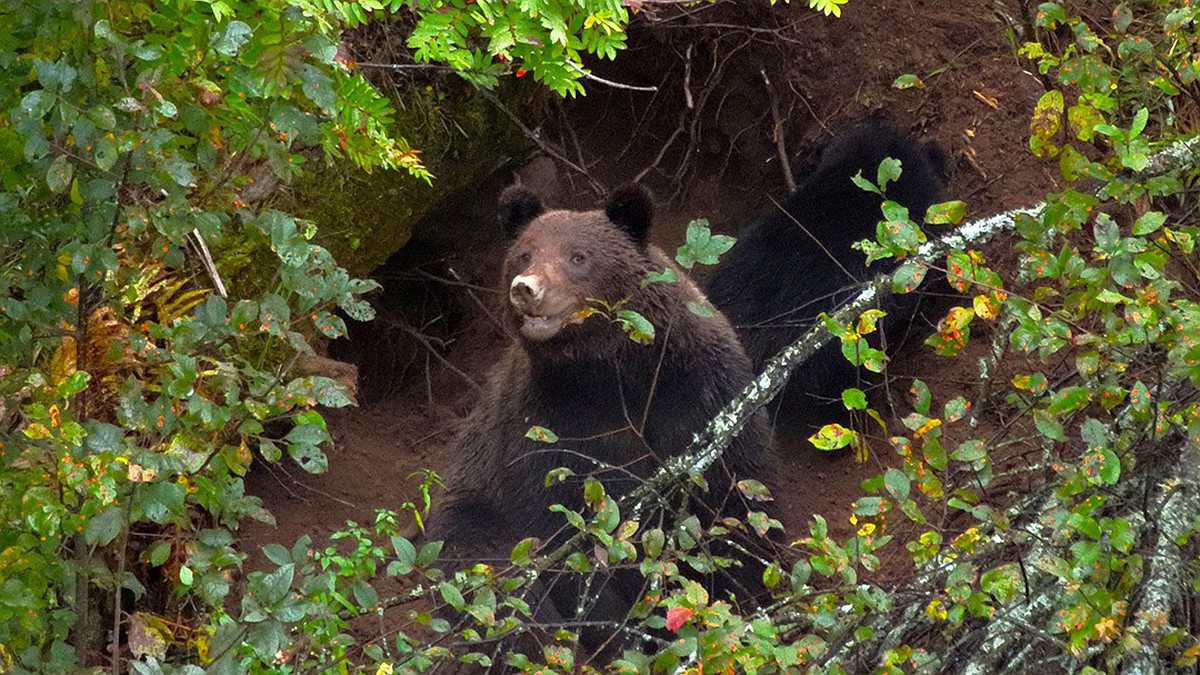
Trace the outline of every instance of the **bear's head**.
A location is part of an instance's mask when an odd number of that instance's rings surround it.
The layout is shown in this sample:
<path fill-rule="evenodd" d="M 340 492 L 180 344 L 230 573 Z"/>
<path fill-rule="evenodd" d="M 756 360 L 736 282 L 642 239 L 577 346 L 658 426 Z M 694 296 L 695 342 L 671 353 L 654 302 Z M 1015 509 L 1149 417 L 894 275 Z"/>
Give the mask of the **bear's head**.
<path fill-rule="evenodd" d="M 652 199 L 646 189 L 631 184 L 614 192 L 602 210 L 586 211 L 547 210 L 536 195 L 522 185 L 506 188 L 500 199 L 500 221 L 509 236 L 515 238 L 507 253 L 503 269 L 503 283 L 508 294 L 508 314 L 517 333 L 525 344 L 549 343 L 581 337 L 587 330 L 582 325 L 598 299 L 613 304 L 634 294 L 651 265 L 647 236 L 653 215 Z M 595 320 L 588 324 L 602 331 L 601 321 Z"/>

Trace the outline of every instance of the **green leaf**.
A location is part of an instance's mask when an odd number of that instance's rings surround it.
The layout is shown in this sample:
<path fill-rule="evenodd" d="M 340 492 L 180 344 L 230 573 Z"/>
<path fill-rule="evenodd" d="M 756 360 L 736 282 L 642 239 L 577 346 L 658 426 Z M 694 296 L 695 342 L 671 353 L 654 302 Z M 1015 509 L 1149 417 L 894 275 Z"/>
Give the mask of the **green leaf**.
<path fill-rule="evenodd" d="M 157 567 L 162 565 L 168 557 L 171 551 L 171 544 L 167 541 L 159 540 L 150 545 L 144 553 L 145 559 L 153 566 Z"/>
<path fill-rule="evenodd" d="M 310 423 L 302 423 L 292 428 L 284 438 L 285 442 L 300 444 L 318 444 L 327 440 L 328 436 L 327 432 L 321 425 Z"/>
<path fill-rule="evenodd" d="M 287 302 L 281 296 L 272 293 L 261 299 L 259 306 L 259 319 L 261 323 L 260 329 L 271 335 L 279 336 L 286 332 L 291 318 L 290 309 Z"/>
<path fill-rule="evenodd" d="M 561 513 L 567 518 L 569 524 L 577 530 L 581 530 L 585 529 L 586 523 L 583 518 L 579 513 L 569 509 L 559 504 L 554 504 L 549 507 L 549 511 Z"/>
<path fill-rule="evenodd" d="M 960 396 L 946 403 L 944 407 L 943 417 L 947 423 L 953 423 L 963 418 L 970 407 L 970 403 L 964 398 Z"/>
<path fill-rule="evenodd" d="M 753 530 L 761 536 L 765 536 L 770 530 L 783 530 L 782 523 L 763 512 L 759 511 L 751 511 L 747 513 L 746 522 Z"/>
<path fill-rule="evenodd" d="M 211 44 L 214 50 L 220 54 L 229 57 L 235 56 L 241 48 L 253 36 L 253 31 L 249 25 L 239 20 L 233 20 L 228 23 L 224 30 L 214 34 L 211 39 Z"/>
<path fill-rule="evenodd" d="M 1083 408 L 1090 402 L 1090 395 L 1087 389 L 1077 386 L 1073 386 L 1064 389 L 1053 395 L 1047 410 L 1051 415 L 1059 415 Z"/>
<path fill-rule="evenodd" d="M 584 503 L 593 508 L 598 508 L 601 501 L 605 499 L 606 495 L 602 482 L 590 476 L 585 479 L 583 495 L 584 497 Z"/>
<path fill-rule="evenodd" d="M 183 504 L 187 492 L 183 486 L 175 482 L 160 479 L 156 482 L 146 484 L 134 493 L 135 519 L 140 511 L 140 515 L 154 523 L 163 524 L 170 522 L 181 522 L 185 517 L 186 511 Z"/>
<path fill-rule="evenodd" d="M 93 146 L 93 159 L 101 170 L 107 172 L 114 166 L 119 156 L 119 152 L 116 140 L 103 137 L 96 140 Z"/>
<path fill-rule="evenodd" d="M 46 178 L 49 189 L 54 193 L 59 194 L 67 192 L 70 186 L 73 175 L 74 167 L 71 163 L 66 155 L 59 155 L 52 163 L 47 171 Z"/>
<path fill-rule="evenodd" d="M 278 446 L 274 442 L 267 439 L 261 439 L 259 442 L 258 451 L 259 455 L 268 462 L 274 462 L 279 460 L 282 456 L 282 452 Z"/>
<path fill-rule="evenodd" d="M 437 560 L 444 545 L 444 541 L 433 541 L 423 545 L 419 551 L 416 558 L 416 565 L 422 567 L 428 566 Z"/>
<path fill-rule="evenodd" d="M 842 391 L 842 401 L 847 410 L 865 410 L 868 404 L 865 392 L 857 388 L 852 387 Z"/>
<path fill-rule="evenodd" d="M 643 532 L 642 537 L 643 550 L 647 558 L 657 558 L 662 552 L 665 542 L 665 537 L 663 531 L 659 528 L 652 528 Z"/>
<path fill-rule="evenodd" d="M 914 410 L 919 413 L 928 416 L 930 412 L 931 400 L 931 393 L 927 385 L 921 379 L 914 379 L 910 388 L 910 392 L 914 399 Z"/>
<path fill-rule="evenodd" d="M 192 569 L 185 565 L 180 567 L 178 576 L 181 584 L 185 586 L 191 586 L 193 583 L 194 577 Z"/>
<path fill-rule="evenodd" d="M 718 262 L 719 256 L 731 249 L 736 240 L 732 237 L 721 235 L 712 235 L 706 219 L 698 219 L 690 222 L 686 234 L 686 244 L 678 248 L 675 260 L 685 269 L 691 269 L 695 264 L 714 265 Z"/>
<path fill-rule="evenodd" d="M 1100 483 L 1107 485 L 1114 485 L 1119 481 L 1121 470 L 1121 463 L 1119 458 L 1114 451 L 1108 448 L 1104 448 L 1099 453 L 1101 457 L 1097 467 L 1097 471 L 1096 475 L 1099 479 Z"/>
<path fill-rule="evenodd" d="M 808 441 L 820 450 L 829 451 L 844 448 L 857 438 L 857 432 L 846 428 L 835 422 L 824 426 L 815 434 L 809 437 Z"/>
<path fill-rule="evenodd" d="M 165 169 L 175 183 L 184 187 L 192 187 L 196 182 L 195 176 L 191 171 L 195 168 L 195 164 L 183 158 L 178 153 L 174 153 L 164 159 L 163 164 Z"/>
<path fill-rule="evenodd" d="M 1136 139 L 1144 129 L 1148 120 L 1148 109 L 1142 106 L 1135 114 L 1134 118 L 1128 138 L 1129 141 Z"/>
<path fill-rule="evenodd" d="M 558 442 L 559 438 L 553 431 L 544 427 L 534 425 L 526 432 L 525 437 L 538 442 L 552 444 Z"/>
<path fill-rule="evenodd" d="M 752 501 L 769 501 L 773 499 L 768 488 L 762 483 L 756 480 L 750 479 L 743 479 L 737 482 L 737 486 L 740 492 L 748 499 Z"/>
<path fill-rule="evenodd" d="M 862 516 L 877 516 L 887 511 L 889 502 L 885 498 L 874 496 L 860 497 L 854 504 L 853 509 L 854 514 Z"/>
<path fill-rule="evenodd" d="M 258 597 L 259 602 L 268 607 L 272 607 L 282 601 L 290 591 L 295 574 L 295 563 L 288 563 L 281 566 L 274 571 L 263 576 L 259 584 L 251 584 L 250 587 Z"/>
<path fill-rule="evenodd" d="M 841 14 L 841 5 L 845 4 L 850 0 L 809 0 L 809 7 L 820 11 L 826 16 L 832 15 L 836 17 L 840 18 Z"/>
<path fill-rule="evenodd" d="M 416 565 L 417 551 L 414 545 L 407 538 L 397 535 L 392 536 L 390 540 L 394 551 L 396 555 L 395 563 L 396 567 L 389 569 L 389 573 L 397 575 L 405 575 L 411 572 Z"/>
<path fill-rule="evenodd" d="M 716 315 L 717 310 L 706 297 L 698 302 L 690 301 L 686 303 L 686 308 L 694 315 L 704 318 L 710 318 Z"/>
<path fill-rule="evenodd" d="M 125 515 L 122 508 L 114 506 L 106 509 L 90 519 L 84 531 L 85 541 L 92 546 L 105 546 L 112 542 L 123 530 L 125 523 Z"/>
<path fill-rule="evenodd" d="M 591 569 L 591 564 L 586 555 L 578 551 L 569 555 L 565 561 L 568 568 L 579 573 L 584 573 Z"/>
<path fill-rule="evenodd" d="M 77 370 L 69 377 L 58 384 L 56 388 L 59 395 L 63 397 L 69 397 L 82 391 L 87 387 L 91 377 L 87 372 Z"/>
<path fill-rule="evenodd" d="M 877 169 L 877 184 L 881 190 L 886 191 L 886 187 L 888 183 L 893 182 L 899 179 L 902 172 L 902 168 L 900 160 L 890 157 L 886 157 L 881 162 Z"/>
<path fill-rule="evenodd" d="M 316 445 L 305 443 L 288 443 L 288 454 L 301 468 L 310 473 L 318 474 L 328 471 L 328 459 L 324 452 Z"/>
<path fill-rule="evenodd" d="M 282 545 L 273 543 L 267 545 L 262 548 L 264 554 L 267 559 L 275 565 L 280 566 L 293 562 L 289 551 Z"/>
<path fill-rule="evenodd" d="M 956 225 L 960 223 L 965 216 L 966 210 L 966 203 L 962 201 L 954 200 L 931 205 L 927 210 L 924 219 L 925 223 L 938 225 L 945 224 Z"/>
<path fill-rule="evenodd" d="M 352 589 L 352 593 L 359 608 L 364 611 L 371 611 L 378 603 L 378 595 L 374 588 L 365 580 L 359 579 L 354 582 Z"/>
<path fill-rule="evenodd" d="M 1062 442 L 1066 440 L 1065 429 L 1061 423 L 1055 419 L 1041 415 L 1035 415 L 1034 418 L 1035 427 L 1042 436 L 1051 440 Z"/>
<path fill-rule="evenodd" d="M 1031 119 L 1030 126 L 1031 133 L 1030 146 L 1035 155 L 1043 157 L 1052 157 L 1058 154 L 1058 149 L 1051 141 L 1061 129 L 1064 110 L 1064 102 L 1062 92 L 1056 89 L 1045 92 L 1039 99 Z"/>
<path fill-rule="evenodd" d="M 113 452 L 122 448 L 124 440 L 124 430 L 114 425 L 90 420 L 84 424 L 87 428 L 86 447 L 93 453 Z"/>
<path fill-rule="evenodd" d="M 922 282 L 928 270 L 927 266 L 919 261 L 913 260 L 909 260 L 896 269 L 892 276 L 892 288 L 895 293 L 909 293 L 916 289 Z"/>
<path fill-rule="evenodd" d="M 876 194 L 882 195 L 882 191 L 862 175 L 860 170 L 851 179 L 854 184 L 862 190 Z"/>
<path fill-rule="evenodd" d="M 1133 227 L 1132 231 L 1134 235 L 1144 235 L 1152 233 L 1162 227 L 1166 220 L 1166 214 L 1156 211 L 1148 211 L 1138 218 Z"/>
<path fill-rule="evenodd" d="M 534 545 L 538 543 L 539 539 L 532 537 L 528 537 L 523 539 L 511 550 L 510 561 L 515 564 L 525 564 L 532 561 L 531 552 Z"/>
<path fill-rule="evenodd" d="M 951 458 L 964 462 L 973 462 L 981 460 L 987 457 L 987 447 L 985 442 L 980 439 L 974 439 L 961 443 L 951 454 Z"/>
<path fill-rule="evenodd" d="M 892 87 L 901 90 L 912 88 L 924 88 L 925 85 L 921 78 L 914 74 L 902 74 L 893 81 Z"/>
<path fill-rule="evenodd" d="M 313 66 L 306 64 L 297 69 L 297 73 L 301 79 L 303 93 L 325 113 L 332 114 L 336 113 L 337 96 L 330 79 L 324 72 Z"/>
<path fill-rule="evenodd" d="M 640 284 L 644 287 L 652 283 L 671 283 L 678 280 L 678 276 L 674 268 L 667 267 L 661 272 L 648 272 L 645 279 Z"/>
<path fill-rule="evenodd" d="M 907 475 L 896 469 L 888 468 L 884 475 L 884 485 L 890 495 L 899 500 L 904 500 L 908 498 L 910 491 L 910 481 Z"/>
<path fill-rule="evenodd" d="M 623 309 L 617 311 L 615 315 L 617 322 L 621 325 L 632 341 L 639 344 L 651 344 L 655 338 L 655 328 L 643 315 L 633 310 Z"/>
<path fill-rule="evenodd" d="M 1127 3 L 1121 2 L 1113 11 L 1113 21 L 1116 32 L 1123 33 L 1128 29 L 1132 22 L 1133 18 L 1131 10 Z"/>

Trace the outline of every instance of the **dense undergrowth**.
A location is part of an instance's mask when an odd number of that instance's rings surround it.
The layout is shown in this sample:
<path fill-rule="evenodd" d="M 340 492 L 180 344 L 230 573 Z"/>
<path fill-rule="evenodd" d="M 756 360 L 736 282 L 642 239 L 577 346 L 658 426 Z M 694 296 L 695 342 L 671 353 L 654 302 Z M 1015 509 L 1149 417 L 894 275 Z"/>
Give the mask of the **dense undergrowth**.
<path fill-rule="evenodd" d="M 649 592 L 620 630 L 643 640 L 611 667 L 625 671 L 996 672 L 997 667 L 1051 666 L 1072 671 L 1145 671 L 1196 662 L 1196 528 L 1200 522 L 1200 266 L 1196 258 L 1196 160 L 1189 140 L 1198 109 L 1195 8 L 1179 3 L 1120 4 L 1103 21 L 1086 21 L 1064 5 L 1042 4 L 1024 28 L 1023 54 L 1047 87 L 1031 121 L 1031 152 L 1057 159 L 1066 188 L 1014 219 L 1020 269 L 994 271 L 961 241 L 944 259 L 925 256 L 916 222 L 889 202 L 874 253 L 903 255 L 893 286 L 912 289 L 927 274 L 943 274 L 968 300 L 948 314 L 928 343 L 949 358 L 977 357 L 982 386 L 950 397 L 916 380 L 904 429 L 888 428 L 857 389 L 844 400 L 874 421 L 869 429 L 828 428 L 817 443 L 896 453 L 890 469 L 867 482 L 854 507 L 856 534 L 836 541 L 820 515 L 793 546 L 794 558 L 767 565 L 763 580 L 778 601 L 746 617 L 690 579 L 688 570 L 720 564 L 701 555 L 703 541 L 724 536 L 691 520 L 669 532 L 630 518 L 637 505 L 605 499 L 597 482 L 587 486 L 588 512 L 564 514 L 580 536 L 552 553 L 522 541 L 504 569 L 479 564 L 458 572 L 437 562 L 438 544 L 415 545 L 398 533 L 423 503 L 343 532 L 326 548 L 307 540 L 266 548 L 273 570 L 250 574 L 239 604 L 229 599 L 231 577 L 245 555 L 233 547 L 232 528 L 245 518 L 270 519 L 241 481 L 252 463 L 289 456 L 307 470 L 324 471 L 327 434 L 318 408 L 349 403 L 336 383 L 292 367 L 314 337 L 345 332 L 336 310 L 365 320 L 370 282 L 352 279 L 314 239 L 315 227 L 250 196 L 254 180 L 295 178 L 315 157 L 348 157 L 365 169 L 400 168 L 426 179 L 418 154 L 390 129 L 391 107 L 352 67 L 338 46 L 342 29 L 398 11 L 401 3 L 253 0 L 178 2 L 14 2 L 0 12 L 0 109 L 0 670 L 63 671 L 90 664 L 142 672 L 418 671 L 449 657 L 546 673 L 584 668 L 571 627 L 535 626 L 528 611 L 534 578 L 553 569 L 589 574 L 625 564 L 643 571 Z M 472 3 L 418 3 L 411 46 L 421 58 L 445 60 L 482 86 L 526 70 L 561 94 L 580 92 L 580 53 L 615 55 L 628 19 L 624 3 L 535 3 Z M 221 251 L 269 250 L 265 290 L 248 298 L 221 277 Z M 873 320 L 839 315 L 828 323 L 854 361 L 874 369 L 883 359 L 862 347 Z M 873 583 L 883 550 L 903 549 L 914 569 L 899 585 Z M 380 596 L 380 576 L 402 577 L 414 591 L 401 597 Z M 959 221 L 961 204 L 931 210 L 932 222 Z M 721 445 L 716 432 L 693 453 L 700 463 Z M 351 627 L 369 619 L 376 639 L 359 640 Z M 523 636 L 548 633 L 555 638 L 532 650 Z M 461 622 L 428 611 L 437 603 L 458 611 Z M 749 407 L 734 404 L 715 432 Z M 877 187 L 898 169 L 892 164 L 873 177 Z"/>

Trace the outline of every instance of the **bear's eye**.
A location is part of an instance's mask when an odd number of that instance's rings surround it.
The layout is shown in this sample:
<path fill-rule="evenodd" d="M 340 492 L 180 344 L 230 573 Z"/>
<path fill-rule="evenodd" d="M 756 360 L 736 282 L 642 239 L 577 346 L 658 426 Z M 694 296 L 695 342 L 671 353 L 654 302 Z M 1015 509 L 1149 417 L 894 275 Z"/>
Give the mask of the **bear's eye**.
<path fill-rule="evenodd" d="M 517 257 L 517 262 L 519 266 L 524 267 L 528 265 L 531 261 L 532 257 L 530 252 L 526 251 L 521 253 Z"/>
<path fill-rule="evenodd" d="M 587 260 L 587 254 L 582 252 L 574 252 L 570 257 L 570 263 L 575 266 L 583 265 Z"/>

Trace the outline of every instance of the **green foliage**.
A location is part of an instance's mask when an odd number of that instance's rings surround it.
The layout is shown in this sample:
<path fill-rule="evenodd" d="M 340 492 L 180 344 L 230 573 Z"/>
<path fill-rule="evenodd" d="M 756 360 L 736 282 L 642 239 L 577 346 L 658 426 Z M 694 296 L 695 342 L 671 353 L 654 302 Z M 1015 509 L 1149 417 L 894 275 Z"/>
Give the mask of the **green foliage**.
<path fill-rule="evenodd" d="M 934 269 L 969 299 L 948 313 L 927 343 L 946 358 L 970 349 L 973 327 L 992 338 L 980 359 L 989 395 L 945 395 L 914 379 L 907 413 L 888 425 L 862 390 L 847 390 L 842 402 L 874 420 L 894 455 L 851 504 L 851 533 L 841 537 L 816 514 L 792 561 L 763 560 L 762 585 L 779 601 L 749 616 L 706 592 L 693 575 L 737 564 L 708 546 L 736 529 L 765 533 L 780 526 L 760 511 L 705 526 L 684 515 L 674 527 L 639 519 L 636 505 L 612 500 L 597 481 L 582 476 L 583 509 L 556 507 L 575 539 L 555 552 L 528 538 L 516 544 L 504 565 L 439 566 L 440 544 L 409 541 L 395 513 L 381 512 L 370 529 L 352 523 L 325 545 L 266 546 L 270 569 L 248 575 L 239 607 L 230 601 L 230 575 L 243 561 L 229 531 L 246 518 L 270 519 L 241 482 L 255 455 L 323 471 L 328 434 L 317 408 L 350 402 L 332 380 L 292 373 L 287 364 L 315 335 L 338 336 L 346 329 L 334 312 L 370 316 L 359 295 L 372 285 L 349 277 L 313 239 L 315 227 L 243 198 L 254 167 L 285 181 L 298 175 L 311 147 L 370 167 L 402 167 L 426 179 L 415 151 L 388 133 L 391 107 L 338 56 L 339 30 L 401 8 L 397 1 L 247 0 L 238 2 L 9 3 L 0 13 L 0 190 L 0 615 L 0 669 L 71 670 L 82 653 L 102 653 L 102 635 L 125 601 L 136 609 L 117 616 L 138 673 L 229 672 L 426 669 L 444 658 L 543 673 L 583 670 L 575 625 L 558 626 L 539 654 L 499 640 L 549 632 L 532 617 L 541 575 L 579 573 L 587 587 L 615 569 L 638 570 L 646 582 L 627 628 L 646 640 L 610 665 L 627 672 L 849 670 L 871 662 L 882 672 L 933 672 L 949 666 L 938 650 L 1040 596 L 1049 604 L 1042 630 L 1048 655 L 1115 670 L 1141 646 L 1187 667 L 1200 651 L 1190 625 L 1134 612 L 1162 563 L 1148 556 L 1146 496 L 1174 489 L 1143 480 L 1148 465 L 1163 461 L 1142 451 L 1170 441 L 1200 442 L 1200 306 L 1194 289 L 1196 220 L 1188 204 L 1197 169 L 1191 165 L 1152 174 L 1154 149 L 1181 138 L 1196 100 L 1196 10 L 1189 5 L 1115 9 L 1111 28 L 1091 25 L 1056 3 L 1039 6 L 1035 39 L 1021 50 L 1054 85 L 1032 111 L 1030 149 L 1036 156 L 1056 160 L 1065 184 L 1036 216 L 1019 217 L 1017 278 L 1003 278 L 977 250 L 952 250 L 943 269 L 914 258 L 926 235 L 901 206 L 885 200 L 876 239 L 861 246 L 871 260 L 898 256 L 892 289 L 911 291 Z M 511 69 L 526 70 L 561 93 L 578 93 L 582 54 L 613 55 L 623 39 L 626 5 L 417 4 L 413 44 L 422 59 L 444 59 L 484 86 Z M 260 243 L 275 254 L 264 292 L 222 298 L 199 250 L 236 239 Z M 877 371 L 886 359 L 865 341 L 880 316 L 869 313 L 845 325 L 827 321 L 850 362 Z M 711 263 L 733 243 L 695 222 L 676 258 L 682 268 Z M 874 575 L 902 544 L 925 585 L 897 595 L 874 583 Z M 654 340 L 654 326 L 619 303 L 598 309 L 640 341 Z M 828 449 L 878 443 L 867 431 L 829 425 L 813 438 Z M 984 403 L 1022 435 L 1004 443 L 977 428 Z M 902 167 L 886 162 L 863 187 L 884 195 Z M 965 206 L 949 201 L 923 215 L 928 223 L 958 223 Z M 410 595 L 390 597 L 379 591 L 382 576 L 419 582 Z M 366 642 L 352 622 L 398 616 Z M 421 503 L 403 505 L 422 522 L 436 476 L 424 475 Z M 893 634 L 885 621 L 915 614 L 928 623 Z M 760 484 L 738 485 L 749 500 L 768 498 Z M 669 269 L 646 278 L 646 284 L 678 281 Z M 534 427 L 530 437 L 554 444 L 553 431 Z M 869 660 L 853 654 L 886 638 Z M 167 617 L 205 618 L 183 627 Z M 1191 520 L 1176 545 L 1197 534 Z M 1037 499 L 1010 496 L 1017 484 Z M 813 5 L 837 15 L 838 2 Z"/>
<path fill-rule="evenodd" d="M 343 406 L 351 401 L 329 378 L 298 375 L 287 365 L 317 333 L 336 338 L 346 330 L 335 309 L 364 320 L 372 311 L 358 296 L 374 284 L 349 277 L 313 239 L 315 226 L 249 202 L 243 195 L 253 179 L 286 182 L 300 174 L 309 147 L 372 167 L 404 168 L 427 180 L 416 153 L 390 134 L 391 106 L 336 57 L 340 29 L 356 21 L 357 4 L 331 3 L 318 13 L 309 4 L 265 1 L 228 3 L 156 2 L 13 2 L 0 11 L 7 30 L 0 40 L 0 348 L 0 519 L 1 647 L 25 668 L 67 670 L 74 648 L 100 654 L 101 621 L 110 626 L 119 587 L 142 609 L 134 635 L 163 637 L 152 614 L 220 607 L 229 593 L 229 574 L 242 563 L 228 530 L 246 518 L 271 519 L 241 482 L 255 453 L 272 462 L 286 452 L 307 471 L 324 471 L 327 432 L 316 406 Z M 207 250 L 235 240 L 254 242 L 275 255 L 262 295 L 224 297 Z M 168 588 L 147 595 L 150 579 L 167 579 Z M 267 434 L 267 424 L 290 427 L 283 436 Z"/>
<path fill-rule="evenodd" d="M 1192 7 L 1163 6 L 1159 15 L 1135 23 L 1123 5 L 1114 12 L 1115 34 L 1102 35 L 1057 4 L 1045 3 L 1037 13 L 1044 40 L 1021 48 L 1059 85 L 1043 95 L 1032 113 L 1030 149 L 1035 155 L 1057 159 L 1064 182 L 1099 181 L 1050 195 L 1038 216 L 1018 216 L 1020 266 L 1016 280 L 1006 283 L 977 250 L 951 251 L 944 270 L 949 283 L 971 300 L 949 312 L 928 342 L 940 354 L 953 358 L 969 345 L 972 327 L 984 322 L 995 336 L 990 355 L 981 359 L 982 375 L 992 378 L 1001 359 L 1024 364 L 1008 382 L 1000 417 L 1029 430 L 1022 444 L 1045 463 L 1018 469 L 1037 513 L 1024 513 L 996 492 L 1014 478 L 1003 466 L 1012 451 L 970 428 L 979 420 L 970 400 L 958 396 L 935 408 L 935 392 L 918 379 L 911 386 L 913 412 L 901 420 L 906 430 L 889 438 L 901 464 L 867 481 L 853 511 L 857 534 L 844 544 L 829 539 L 824 519 L 817 518 L 806 545 L 820 553 L 808 559 L 813 571 L 843 580 L 835 592 L 802 601 L 800 606 L 820 618 L 825 607 L 853 608 L 817 621 L 804 634 L 825 642 L 841 635 L 866 646 L 886 620 L 870 618 L 854 568 L 871 570 L 874 560 L 849 556 L 879 543 L 865 541 L 898 517 L 919 529 L 905 544 L 920 573 L 935 579 L 910 606 L 937 624 L 950 643 L 997 614 L 1047 601 L 1045 630 L 1061 641 L 1063 664 L 1087 654 L 1092 663 L 1119 664 L 1151 640 L 1164 662 L 1194 663 L 1197 637 L 1165 615 L 1155 617 L 1161 627 L 1150 631 L 1131 610 L 1139 606 L 1150 569 L 1137 547 L 1138 513 L 1116 499 L 1147 489 L 1140 454 L 1174 438 L 1200 442 L 1195 392 L 1199 384 L 1200 299 L 1188 280 L 1194 270 L 1195 218 L 1179 199 L 1196 177 L 1194 162 L 1148 176 L 1153 148 L 1180 139 L 1180 107 L 1193 104 L 1195 27 Z M 914 625 L 907 644 L 889 644 L 880 671 L 939 669 L 939 642 Z M 885 203 L 878 241 L 862 245 L 872 258 L 912 254 L 923 237 L 910 231 L 906 215 Z M 905 263 L 893 275 L 894 290 L 911 290 L 924 275 L 922 263 Z M 928 222 L 958 222 L 962 206 L 947 204 L 930 209 Z M 1037 555 L 1022 561 L 1005 543 L 1033 546 Z M 853 343 L 855 328 L 831 324 L 829 330 Z M 827 444 L 843 434 L 826 428 L 812 440 Z M 863 399 L 852 390 L 846 396 L 847 407 L 861 406 Z M 944 526 L 946 511 L 962 514 L 954 527 Z M 881 187 L 859 178 L 862 188 L 881 193 Z M 1018 525 L 1013 519 L 1032 515 L 1034 522 Z M 836 673 L 841 663 L 834 658 L 825 668 Z"/>
<path fill-rule="evenodd" d="M 419 60 L 447 62 L 469 80 L 483 87 L 494 87 L 501 76 L 511 73 L 521 77 L 528 73 L 562 96 L 583 94 L 581 79 L 587 71 L 583 66 L 583 55 L 589 54 L 612 60 L 624 46 L 625 28 L 629 20 L 629 9 L 625 3 L 611 0 L 582 3 L 549 1 L 529 3 L 488 0 L 472 3 L 422 0 L 411 5 L 420 22 L 407 41 Z M 410 4 L 392 0 L 393 9 Z"/>

